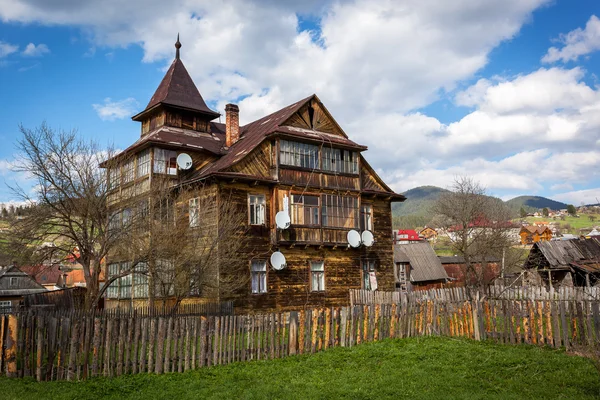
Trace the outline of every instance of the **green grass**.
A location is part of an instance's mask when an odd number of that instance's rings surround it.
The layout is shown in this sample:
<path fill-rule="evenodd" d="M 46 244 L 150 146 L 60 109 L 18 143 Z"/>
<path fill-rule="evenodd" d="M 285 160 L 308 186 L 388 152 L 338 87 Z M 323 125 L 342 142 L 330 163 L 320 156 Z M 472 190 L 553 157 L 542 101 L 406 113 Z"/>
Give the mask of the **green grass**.
<path fill-rule="evenodd" d="M 591 361 L 585 358 L 568 355 L 562 351 L 523 345 L 513 346 L 444 338 L 398 339 L 347 348 L 337 348 L 313 355 L 306 355 L 271 361 L 250 362 L 210 368 L 179 374 L 125 376 L 113 379 L 95 379 L 79 383 L 61 382 L 38 383 L 32 380 L 0 379 L 0 397 L 4 399 L 95 399 L 99 398 L 160 399 L 178 400 L 189 399 L 273 399 L 277 398 L 306 399 L 382 399 L 386 398 L 451 399 L 594 399 L 600 398 L 600 381 L 598 372 Z"/>
<path fill-rule="evenodd" d="M 543 221 L 550 222 L 555 222 L 559 224 L 559 230 L 571 233 L 578 234 L 580 229 L 584 229 L 591 230 L 595 226 L 600 225 L 600 215 L 598 214 L 581 214 L 579 218 L 570 216 L 566 216 L 564 221 L 559 218 L 554 219 L 546 217 L 528 217 L 524 219 L 530 224 L 535 224 L 533 223 Z M 590 221 L 588 217 L 590 215 L 592 215 L 596 217 L 595 221 Z M 570 225 L 570 229 L 563 228 L 567 225 Z M 521 219 L 517 219 L 514 221 L 518 221 Z"/>

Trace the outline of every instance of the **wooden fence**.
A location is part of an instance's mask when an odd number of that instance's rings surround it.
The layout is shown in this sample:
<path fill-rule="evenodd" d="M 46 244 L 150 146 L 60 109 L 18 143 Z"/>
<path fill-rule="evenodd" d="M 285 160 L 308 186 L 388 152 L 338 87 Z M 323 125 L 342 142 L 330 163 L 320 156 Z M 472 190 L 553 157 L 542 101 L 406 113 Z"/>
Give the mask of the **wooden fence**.
<path fill-rule="evenodd" d="M 455 288 L 433 289 L 418 291 L 413 291 L 406 293 L 398 292 L 372 291 L 356 289 L 350 289 L 350 305 L 398 304 L 406 302 L 427 300 L 444 301 L 466 301 L 477 297 L 477 293 L 473 290 L 469 293 L 467 288 L 463 287 L 453 287 Z M 484 293 L 479 293 L 479 298 L 515 300 L 568 300 L 591 301 L 600 301 L 600 287 L 561 287 L 557 289 L 552 288 L 549 290 L 544 287 L 538 286 L 518 287 L 488 286 Z"/>
<path fill-rule="evenodd" d="M 33 376 L 40 380 L 75 380 L 99 376 L 113 377 L 125 374 L 178 372 L 209 366 L 242 361 L 280 358 L 289 355 L 311 353 L 339 346 L 343 347 L 390 338 L 436 335 L 471 338 L 477 340 L 490 339 L 505 343 L 528 343 L 558 347 L 593 346 L 600 344 L 600 301 L 530 300 L 489 300 L 481 301 L 442 301 L 422 300 L 395 304 L 369 305 L 256 315 L 202 316 L 176 315 L 91 315 L 78 312 L 31 312 L 0 316 L 0 335 L 3 344 L 0 354 L 0 372 L 11 377 Z"/>

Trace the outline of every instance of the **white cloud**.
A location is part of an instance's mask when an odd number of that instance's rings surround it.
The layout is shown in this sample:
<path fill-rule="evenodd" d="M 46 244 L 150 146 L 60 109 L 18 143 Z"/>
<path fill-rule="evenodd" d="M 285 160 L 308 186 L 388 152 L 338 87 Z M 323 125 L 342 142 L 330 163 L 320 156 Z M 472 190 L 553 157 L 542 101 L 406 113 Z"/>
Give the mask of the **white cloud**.
<path fill-rule="evenodd" d="M 588 189 L 576 191 L 572 191 L 553 195 L 553 198 L 557 200 L 562 202 L 579 206 L 579 205 L 584 204 L 596 204 L 600 202 L 600 188 L 591 188 L 593 189 Z"/>
<path fill-rule="evenodd" d="M 7 56 L 18 51 L 18 47 L 17 45 L 13 45 L 9 43 L 2 41 L 0 41 L 0 58 L 6 57 Z"/>
<path fill-rule="evenodd" d="M 113 121 L 113 120 L 126 118 L 132 116 L 138 107 L 138 103 L 135 99 L 130 97 L 122 100 L 112 101 L 111 98 L 105 98 L 103 104 L 93 104 L 92 106 L 102 120 L 107 121 Z"/>
<path fill-rule="evenodd" d="M 576 60 L 581 56 L 600 50 L 600 19 L 592 14 L 586 25 L 585 29 L 578 28 L 566 34 L 560 36 L 559 41 L 565 45 L 561 48 L 553 47 L 549 48 L 547 54 L 542 58 L 542 62 L 551 63 L 558 61 L 567 62 Z"/>
<path fill-rule="evenodd" d="M 24 56 L 31 57 L 40 57 L 50 52 L 49 48 L 45 44 L 41 43 L 37 45 L 33 44 L 34 43 L 29 43 L 26 47 L 22 53 Z"/>

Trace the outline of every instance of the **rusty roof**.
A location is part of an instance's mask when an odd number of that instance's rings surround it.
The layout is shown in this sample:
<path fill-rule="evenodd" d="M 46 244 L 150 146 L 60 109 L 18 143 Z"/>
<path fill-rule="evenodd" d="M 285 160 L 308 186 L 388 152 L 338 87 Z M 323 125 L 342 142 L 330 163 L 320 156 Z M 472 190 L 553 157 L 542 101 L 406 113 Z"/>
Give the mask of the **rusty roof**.
<path fill-rule="evenodd" d="M 600 239 L 596 238 L 578 239 L 559 241 L 543 241 L 535 243 L 531 251 L 528 259 L 525 265 L 530 267 L 534 264 L 536 255 L 540 253 L 548 263 L 549 268 L 554 269 L 569 269 L 572 267 L 583 270 L 586 272 L 600 272 Z"/>
<path fill-rule="evenodd" d="M 201 113 L 206 115 L 213 119 L 219 116 L 220 114 L 210 109 L 206 104 L 197 88 L 182 62 L 178 57 L 173 61 L 144 111 L 131 118 L 134 120 L 139 120 L 150 110 L 161 104 L 182 108 Z"/>
<path fill-rule="evenodd" d="M 428 242 L 419 243 L 399 244 L 394 246 L 394 263 L 406 262 L 410 263 L 411 268 L 410 275 L 410 280 L 414 282 L 418 282 L 439 280 L 448 279 L 448 276 L 439 259 Z"/>

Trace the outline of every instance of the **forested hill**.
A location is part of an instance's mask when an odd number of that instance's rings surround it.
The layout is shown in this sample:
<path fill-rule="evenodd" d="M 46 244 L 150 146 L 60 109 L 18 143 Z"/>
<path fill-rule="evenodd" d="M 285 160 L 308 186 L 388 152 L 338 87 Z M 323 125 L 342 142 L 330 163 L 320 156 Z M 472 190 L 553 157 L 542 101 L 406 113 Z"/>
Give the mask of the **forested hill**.
<path fill-rule="evenodd" d="M 549 199 L 544 197 L 536 196 L 520 196 L 505 202 L 511 209 L 518 212 L 522 206 L 526 211 L 536 211 L 540 209 L 547 208 L 551 210 L 558 210 L 567 208 L 567 204 Z"/>
<path fill-rule="evenodd" d="M 402 194 L 406 196 L 407 200 L 401 203 L 392 203 L 393 222 L 395 229 L 412 229 L 430 224 L 432 217 L 431 212 L 431 208 L 434 202 L 444 193 L 449 192 L 448 190 L 434 186 L 421 186 L 408 190 Z M 554 210 L 565 209 L 568 205 L 563 203 L 539 196 L 520 196 L 504 202 L 514 213 L 515 217 L 518 217 L 521 206 L 528 212 L 536 211 L 545 207 Z"/>

